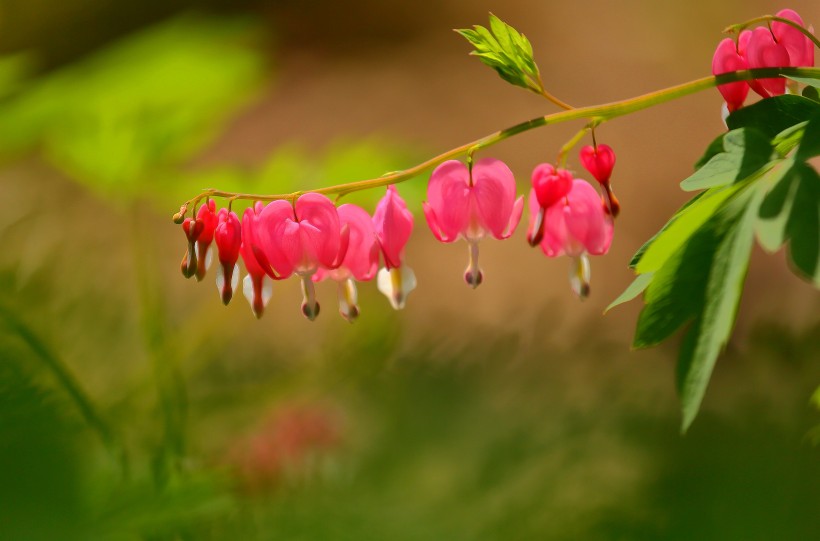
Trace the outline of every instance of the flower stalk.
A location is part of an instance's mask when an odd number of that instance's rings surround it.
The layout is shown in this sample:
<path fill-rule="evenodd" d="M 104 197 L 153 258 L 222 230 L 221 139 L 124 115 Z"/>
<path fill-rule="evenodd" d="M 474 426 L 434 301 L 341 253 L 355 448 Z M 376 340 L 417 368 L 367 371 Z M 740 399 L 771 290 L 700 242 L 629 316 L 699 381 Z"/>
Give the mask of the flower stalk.
<path fill-rule="evenodd" d="M 582 119 L 599 123 L 636 112 L 690 95 L 722 84 L 783 76 L 820 78 L 820 68 L 767 68 L 737 71 L 714 76 L 705 77 L 628 99 L 603 104 L 570 109 L 528 120 L 456 147 L 407 169 L 390 173 L 376 178 L 351 182 L 312 190 L 280 194 L 260 194 L 228 192 L 215 189 L 207 189 L 186 202 L 174 216 L 174 222 L 182 223 L 189 207 L 195 207 L 204 199 L 211 197 L 222 197 L 230 200 L 267 201 L 285 200 L 294 201 L 301 195 L 310 192 L 340 197 L 358 191 L 397 184 L 418 176 L 444 162 L 494 145 L 516 135 L 537 128 Z M 774 17 L 764 20 L 781 20 Z M 812 40 L 819 45 L 817 38 Z"/>

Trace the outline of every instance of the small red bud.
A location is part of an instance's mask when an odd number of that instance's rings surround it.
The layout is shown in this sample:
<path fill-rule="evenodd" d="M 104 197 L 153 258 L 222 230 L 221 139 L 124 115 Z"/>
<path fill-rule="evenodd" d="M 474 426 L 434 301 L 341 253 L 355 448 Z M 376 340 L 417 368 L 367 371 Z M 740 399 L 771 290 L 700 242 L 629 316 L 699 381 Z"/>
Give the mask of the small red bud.
<path fill-rule="evenodd" d="M 615 164 L 616 159 L 614 151 L 608 145 L 602 144 L 595 147 L 587 145 L 581 148 L 579 156 L 583 166 L 599 183 L 603 184 L 609 181 Z"/>

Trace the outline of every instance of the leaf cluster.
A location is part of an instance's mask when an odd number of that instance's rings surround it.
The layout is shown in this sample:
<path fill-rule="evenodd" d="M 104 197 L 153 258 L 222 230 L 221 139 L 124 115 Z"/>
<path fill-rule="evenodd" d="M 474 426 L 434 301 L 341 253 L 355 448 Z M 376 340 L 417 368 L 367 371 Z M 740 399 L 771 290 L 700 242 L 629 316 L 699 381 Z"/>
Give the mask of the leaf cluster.
<path fill-rule="evenodd" d="M 729 131 L 712 142 L 696 165 L 696 172 L 680 183 L 684 191 L 703 190 L 681 208 L 657 234 L 640 248 L 629 264 L 639 276 L 609 308 L 643 294 L 644 306 L 638 320 L 633 347 L 642 348 L 659 344 L 683 327 L 687 327 L 679 355 L 677 377 L 683 415 L 683 430 L 687 429 L 697 414 L 717 358 L 729 339 L 735 321 L 755 237 L 765 250 L 774 252 L 786 246 L 791 269 L 798 275 L 820 289 L 820 176 L 809 160 L 820 155 L 820 103 L 813 98 L 816 94 L 811 87 L 803 96 L 785 95 L 764 100 L 733 113 L 727 120 Z M 803 81 L 817 87 L 820 80 Z"/>
<path fill-rule="evenodd" d="M 473 29 L 456 29 L 455 31 L 469 41 L 475 48 L 470 54 L 478 57 L 482 62 L 495 70 L 501 78 L 510 83 L 527 89 L 539 94 L 543 93 L 543 85 L 541 81 L 539 70 L 534 60 L 532 47 L 528 38 L 490 12 L 489 19 L 490 29 L 475 24 Z"/>

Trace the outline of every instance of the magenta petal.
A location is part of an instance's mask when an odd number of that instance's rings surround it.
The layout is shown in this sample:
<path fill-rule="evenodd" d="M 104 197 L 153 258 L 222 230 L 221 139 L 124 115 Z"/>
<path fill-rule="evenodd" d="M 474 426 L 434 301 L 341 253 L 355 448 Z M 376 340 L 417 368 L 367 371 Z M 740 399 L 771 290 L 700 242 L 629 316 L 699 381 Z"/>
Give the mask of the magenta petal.
<path fill-rule="evenodd" d="M 596 147 L 589 145 L 582 147 L 579 153 L 579 157 L 583 166 L 598 182 L 603 184 L 609 181 L 613 169 L 615 164 L 616 157 L 612 148 L 607 145 L 601 144 Z"/>
<path fill-rule="evenodd" d="M 582 246 L 584 250 L 594 255 L 599 255 L 604 253 L 608 250 L 612 235 L 611 221 L 608 228 L 607 216 L 604 211 L 600 197 L 594 188 L 586 182 L 580 179 L 575 179 L 573 189 L 568 196 L 568 210 L 565 214 L 566 225 L 569 235 L 577 241 Z M 569 248 L 566 253 L 570 253 Z"/>
<path fill-rule="evenodd" d="M 556 170 L 551 164 L 543 163 L 535 167 L 532 173 L 531 178 L 532 186 L 535 191 L 535 194 L 541 207 L 546 209 L 562 199 L 570 191 L 572 183 L 572 177 L 569 172 L 563 169 Z"/>
<path fill-rule="evenodd" d="M 746 59 L 738 52 L 736 43 L 731 38 L 724 38 L 719 44 L 714 54 L 712 62 L 712 71 L 713 75 L 717 75 L 734 71 L 743 70 L 748 68 Z M 749 85 L 743 81 L 730 83 L 718 85 L 718 89 L 725 100 L 729 111 L 732 112 L 742 107 L 749 90 Z M 744 36 L 750 36 L 747 32 Z M 742 41 L 748 41 L 747 37 Z"/>
<path fill-rule="evenodd" d="M 376 232 L 385 260 L 385 264 L 388 269 L 400 267 L 404 248 L 412 232 L 413 226 L 413 215 L 408 209 L 403 199 L 399 195 L 394 185 L 387 187 L 387 193 L 378 204 L 373 219 Z"/>
<path fill-rule="evenodd" d="M 305 243 L 302 248 L 306 251 L 302 263 L 308 267 L 314 268 L 320 265 L 331 267 L 336 260 L 340 249 L 340 222 L 336 207 L 326 196 L 314 193 L 309 193 L 301 196 L 297 201 L 295 207 L 300 226 L 306 233 L 301 237 Z"/>
<path fill-rule="evenodd" d="M 283 237 L 286 227 L 296 225 L 293 207 L 286 201 L 279 200 L 267 204 L 259 215 L 255 232 L 258 246 L 272 268 L 280 275 L 289 276 L 294 272 L 294 265 L 284 251 L 283 244 Z"/>
<path fill-rule="evenodd" d="M 219 253 L 219 259 L 222 264 L 232 267 L 238 261 L 241 244 L 241 225 L 237 215 L 233 212 L 228 212 L 227 209 L 221 209 L 219 215 L 219 223 L 214 232 L 214 237 Z"/>
<path fill-rule="evenodd" d="M 486 229 L 496 238 L 502 238 L 509 223 L 514 204 L 516 187 L 513 173 L 504 162 L 490 158 L 484 158 L 475 163 L 473 167 L 473 194 L 476 205 L 478 224 L 481 228 Z"/>
<path fill-rule="evenodd" d="M 455 240 L 460 232 L 465 231 L 469 223 L 470 196 L 469 173 L 467 166 L 458 160 L 449 160 L 438 166 L 431 175 L 427 192 L 428 204 L 434 211 L 437 218 L 437 222 L 442 238 Z"/>
<path fill-rule="evenodd" d="M 534 189 L 531 189 L 527 197 L 529 219 L 528 220 L 527 236 L 529 238 L 532 232 L 533 228 L 535 224 L 535 219 L 538 212 L 541 208 L 536 196 Z"/>
<path fill-rule="evenodd" d="M 796 28 L 781 22 L 773 21 L 771 25 L 772 33 L 775 37 L 778 43 L 782 44 L 788 52 L 790 60 L 791 67 L 813 67 L 813 54 L 810 59 L 806 54 L 807 50 L 813 52 L 811 40 Z M 785 9 L 778 12 L 776 16 L 790 20 L 804 27 L 803 19 L 794 11 L 790 9 Z M 808 41 L 809 48 L 805 47 Z"/>
<path fill-rule="evenodd" d="M 759 27 L 753 31 L 748 43 L 747 56 L 748 65 L 749 69 L 775 67 L 788 67 L 790 63 L 789 53 L 783 44 L 775 42 L 771 32 L 767 28 Z M 753 86 L 751 87 L 765 98 L 785 93 L 785 78 L 779 77 L 758 80 L 759 87 Z"/>
<path fill-rule="evenodd" d="M 358 281 L 365 281 L 370 280 L 374 277 L 378 267 L 378 246 L 374 227 L 370 215 L 358 205 L 346 204 L 338 207 L 338 213 L 341 223 L 347 225 L 349 232 L 348 247 L 339 271 L 346 271 Z"/>
<path fill-rule="evenodd" d="M 245 210 L 242 219 L 242 244 L 240 250 L 240 254 L 244 263 L 247 272 L 252 276 L 257 277 L 266 274 L 253 252 L 252 244 L 254 241 L 254 228 L 257 217 L 255 210 L 251 208 Z"/>
<path fill-rule="evenodd" d="M 570 242 L 564 217 L 565 204 L 563 201 L 553 205 L 547 209 L 544 217 L 543 238 L 540 245 L 544 253 L 549 257 L 557 257 L 565 254 L 565 247 Z"/>
<path fill-rule="evenodd" d="M 514 202 L 512 211 L 504 234 L 497 238 L 506 239 L 513 235 L 520 222 L 522 216 L 524 203 L 524 196 L 522 195 Z"/>
<path fill-rule="evenodd" d="M 447 243 L 453 242 L 458 237 L 452 237 L 452 238 L 443 236 L 436 217 L 435 212 L 428 202 L 424 201 L 422 204 L 423 212 L 429 228 L 437 240 Z"/>

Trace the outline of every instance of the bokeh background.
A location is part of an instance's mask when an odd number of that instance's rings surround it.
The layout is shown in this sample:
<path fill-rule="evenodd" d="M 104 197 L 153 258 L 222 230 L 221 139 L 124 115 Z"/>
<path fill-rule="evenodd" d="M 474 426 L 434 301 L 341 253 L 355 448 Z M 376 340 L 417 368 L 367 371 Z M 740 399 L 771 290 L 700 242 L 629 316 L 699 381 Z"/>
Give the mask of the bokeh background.
<path fill-rule="evenodd" d="M 580 106 L 625 98 L 706 75 L 724 26 L 787 7 L 762 1 L 688 2 L 445 1 L 436 3 L 146 0 L 1 0 L 0 10 L 0 539 L 548 540 L 553 539 L 814 539 L 820 530 L 820 415 L 811 397 L 820 380 L 820 297 L 788 271 L 782 254 L 754 254 L 734 338 L 718 364 L 701 413 L 688 435 L 681 437 L 674 382 L 676 342 L 646 351 L 629 351 L 639 301 L 602 316 L 602 310 L 631 281 L 628 258 L 687 198 L 676 186 L 722 126 L 718 92 L 707 92 L 605 124 L 597 135 L 619 152 L 614 184 L 623 207 L 611 253 L 593 260 L 592 297 L 581 303 L 570 294 L 565 260 L 549 260 L 525 244 L 523 228 L 510 241 L 483 243 L 485 283 L 474 292 L 462 283 L 466 247 L 436 243 L 420 215 L 426 179 L 413 179 L 399 188 L 417 215 L 406 259 L 420 281 L 405 310 L 394 313 L 372 284 L 360 288 L 362 318 L 353 326 L 336 316 L 333 285 L 318 286 L 324 313 L 312 324 L 300 316 L 298 282 L 278 283 L 264 319 L 256 321 L 241 297 L 222 307 L 210 275 L 199 285 L 178 273 L 185 237 L 170 218 L 182 202 L 207 187 L 265 193 L 291 191 L 381 175 L 552 109 L 544 100 L 508 85 L 475 59 L 453 29 L 484 23 L 490 10 L 529 36 L 548 89 Z M 553 158 L 580 123 L 530 131 L 484 152 L 508 162 L 524 192 L 532 166 Z M 789 6 L 820 26 L 820 8 L 814 0 L 795 0 Z M 371 210 L 381 192 L 351 197 Z"/>

